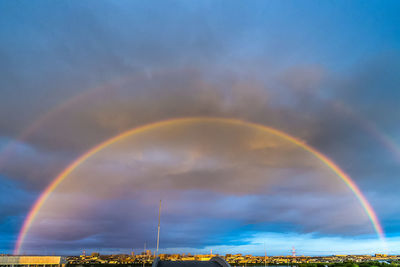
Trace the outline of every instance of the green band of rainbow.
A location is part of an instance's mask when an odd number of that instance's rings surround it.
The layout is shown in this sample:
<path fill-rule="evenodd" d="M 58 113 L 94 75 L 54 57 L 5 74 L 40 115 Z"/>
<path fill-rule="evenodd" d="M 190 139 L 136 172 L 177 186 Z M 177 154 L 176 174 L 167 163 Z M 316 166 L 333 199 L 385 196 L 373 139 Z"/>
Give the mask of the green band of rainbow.
<path fill-rule="evenodd" d="M 149 124 L 132 129 L 122 133 L 94 147 L 75 160 L 54 179 L 43 192 L 33 205 L 26 218 L 20 231 L 14 250 L 14 254 L 19 254 L 26 235 L 39 211 L 50 195 L 65 178 L 75 169 L 93 155 L 108 146 L 129 136 L 164 126 L 178 125 L 183 123 L 198 122 L 206 122 L 221 123 L 251 127 L 276 135 L 296 145 L 309 152 L 331 169 L 335 173 L 337 174 L 354 194 L 369 218 L 377 234 L 381 241 L 385 242 L 385 237 L 384 232 L 375 212 L 370 204 L 353 180 L 330 159 L 314 148 L 308 145 L 302 141 L 286 133 L 273 128 L 258 124 L 235 119 L 226 118 L 200 117 L 190 117 L 184 118 L 170 119 Z"/>

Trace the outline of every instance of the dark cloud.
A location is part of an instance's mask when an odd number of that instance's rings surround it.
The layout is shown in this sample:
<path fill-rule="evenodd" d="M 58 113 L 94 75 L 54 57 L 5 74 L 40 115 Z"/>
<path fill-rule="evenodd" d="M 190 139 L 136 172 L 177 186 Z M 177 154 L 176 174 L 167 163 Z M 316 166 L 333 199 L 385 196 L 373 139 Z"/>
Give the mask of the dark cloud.
<path fill-rule="evenodd" d="M 67 177 L 41 209 L 28 235 L 24 250 L 28 251 L 37 244 L 64 246 L 72 249 L 83 245 L 87 247 L 139 248 L 147 239 L 151 248 L 153 240 L 158 199 L 163 199 L 163 244 L 167 247 L 180 247 L 202 248 L 212 245 L 217 246 L 249 243 L 244 240 L 240 240 L 240 236 L 252 235 L 256 232 L 291 232 L 346 236 L 371 234 L 373 230 L 368 219 L 356 199 L 335 174 L 309 153 L 273 134 L 252 128 L 223 123 L 198 120 L 177 125 L 161 126 L 143 134 L 133 135 L 96 154 Z M 318 220 L 309 220 L 314 216 L 318 216 Z"/>

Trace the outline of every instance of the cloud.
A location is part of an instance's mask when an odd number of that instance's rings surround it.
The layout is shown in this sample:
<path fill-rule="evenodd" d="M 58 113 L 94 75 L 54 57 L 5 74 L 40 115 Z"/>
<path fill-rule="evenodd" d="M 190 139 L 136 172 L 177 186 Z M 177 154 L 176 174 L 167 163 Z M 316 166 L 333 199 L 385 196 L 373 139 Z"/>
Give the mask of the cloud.
<path fill-rule="evenodd" d="M 154 235 L 158 199 L 163 199 L 163 241 L 166 247 L 180 246 L 196 248 L 212 245 L 245 244 L 241 237 L 260 232 L 286 232 L 310 233 L 323 236 L 335 235 L 346 236 L 371 234 L 373 230 L 367 217 L 351 192 L 330 169 L 308 152 L 272 134 L 249 127 L 238 126 L 225 123 L 205 122 L 200 120 L 174 125 L 162 126 L 146 132 L 131 136 L 104 149 L 83 163 L 65 179 L 41 209 L 30 230 L 24 246 L 26 251 L 38 244 L 62 246 L 73 248 L 79 246 L 139 247 Z M 316 220 L 309 219 L 318 216 Z"/>

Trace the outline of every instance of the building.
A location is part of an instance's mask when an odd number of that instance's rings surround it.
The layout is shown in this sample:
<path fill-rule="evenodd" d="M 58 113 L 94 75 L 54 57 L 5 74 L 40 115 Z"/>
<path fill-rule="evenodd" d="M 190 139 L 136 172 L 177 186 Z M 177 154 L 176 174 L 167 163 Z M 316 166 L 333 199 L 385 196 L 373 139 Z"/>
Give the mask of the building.
<path fill-rule="evenodd" d="M 153 263 L 152 267 L 231 267 L 229 263 L 228 263 L 223 259 L 219 257 L 214 257 L 207 261 L 167 261 L 169 260 L 163 261 L 159 259 L 161 258 L 157 258 Z"/>
<path fill-rule="evenodd" d="M 31 266 L 35 265 L 35 266 L 39 265 L 45 267 L 62 266 L 66 266 L 67 262 L 66 258 L 61 256 L 0 256 L 0 266 Z"/>

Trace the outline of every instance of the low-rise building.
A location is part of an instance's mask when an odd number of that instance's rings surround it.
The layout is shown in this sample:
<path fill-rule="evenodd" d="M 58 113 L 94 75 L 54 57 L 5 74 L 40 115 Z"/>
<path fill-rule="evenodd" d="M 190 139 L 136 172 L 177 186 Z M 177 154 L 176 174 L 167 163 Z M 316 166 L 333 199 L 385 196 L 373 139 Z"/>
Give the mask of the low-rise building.
<path fill-rule="evenodd" d="M 64 266 L 68 263 L 67 262 L 66 258 L 62 256 L 0 256 L 0 266 L 36 266 L 38 265 L 46 267 L 59 266 Z"/>

